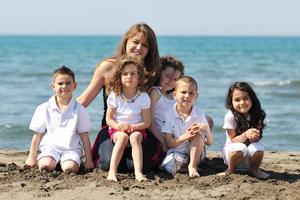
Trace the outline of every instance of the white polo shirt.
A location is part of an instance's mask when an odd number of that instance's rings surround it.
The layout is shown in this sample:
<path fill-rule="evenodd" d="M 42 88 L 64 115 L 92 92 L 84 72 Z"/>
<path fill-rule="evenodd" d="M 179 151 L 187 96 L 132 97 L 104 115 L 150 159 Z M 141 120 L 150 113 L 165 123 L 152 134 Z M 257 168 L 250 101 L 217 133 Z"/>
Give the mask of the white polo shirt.
<path fill-rule="evenodd" d="M 162 128 L 162 132 L 171 134 L 176 138 L 177 138 L 185 133 L 190 126 L 195 123 L 201 123 L 208 124 L 204 113 L 198 110 L 193 106 L 190 116 L 189 116 L 185 119 L 180 116 L 177 111 L 176 108 L 177 103 L 176 103 L 171 110 L 165 113 L 164 118 L 164 122 Z M 166 154 L 169 154 L 173 152 L 185 153 L 189 153 L 189 141 L 187 141 L 182 144 L 174 148 L 169 149 Z"/>
<path fill-rule="evenodd" d="M 80 139 L 80 133 L 86 132 L 90 132 L 91 125 L 87 109 L 80 105 L 73 97 L 69 103 L 67 110 L 61 112 L 56 103 L 54 94 L 49 100 L 49 101 L 39 105 L 36 109 L 30 124 L 29 129 L 39 133 L 44 134 L 44 136 L 40 144 L 40 149 L 46 146 L 64 151 L 65 150 L 81 150 Z"/>

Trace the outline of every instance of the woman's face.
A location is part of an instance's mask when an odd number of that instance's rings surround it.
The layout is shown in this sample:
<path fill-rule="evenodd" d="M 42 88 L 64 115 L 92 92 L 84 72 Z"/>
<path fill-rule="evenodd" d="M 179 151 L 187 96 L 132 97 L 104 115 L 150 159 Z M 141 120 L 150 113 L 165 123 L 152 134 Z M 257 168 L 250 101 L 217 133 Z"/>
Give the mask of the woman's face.
<path fill-rule="evenodd" d="M 128 39 L 126 46 L 126 51 L 127 55 L 134 57 L 139 57 L 143 59 L 144 58 L 145 58 L 148 52 L 149 48 L 148 44 L 147 39 L 144 35 L 143 33 L 139 32 L 132 37 Z"/>

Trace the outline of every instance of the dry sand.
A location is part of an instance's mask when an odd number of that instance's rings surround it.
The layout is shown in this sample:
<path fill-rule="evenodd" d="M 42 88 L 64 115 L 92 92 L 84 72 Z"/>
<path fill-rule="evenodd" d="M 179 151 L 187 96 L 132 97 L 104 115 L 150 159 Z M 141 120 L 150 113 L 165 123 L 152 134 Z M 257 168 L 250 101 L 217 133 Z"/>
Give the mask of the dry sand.
<path fill-rule="evenodd" d="M 219 153 L 213 152 L 209 152 L 206 162 L 202 166 L 200 171 L 201 177 L 193 179 L 188 178 L 186 174 L 178 174 L 173 178 L 162 172 L 146 174 L 150 181 L 142 183 L 137 183 L 132 174 L 120 174 L 120 183 L 113 183 L 105 180 L 107 173 L 97 169 L 90 173 L 81 172 L 77 175 L 73 174 L 63 174 L 59 172 L 47 173 L 49 172 L 41 172 L 36 169 L 24 169 L 24 162 L 28 153 L 10 150 L 0 150 L 0 199 L 21 199 L 25 200 L 34 199 L 61 199 L 68 200 L 74 199 L 78 200 L 85 199 L 91 200 L 110 199 L 175 199 L 241 199 L 245 200 L 250 199 L 266 199 L 270 200 L 281 199 L 300 199 L 300 152 L 267 152 L 262 165 L 262 169 L 271 174 L 271 178 L 267 180 L 259 180 L 246 174 L 235 174 L 223 177 L 216 174 L 225 170 L 226 167 L 223 162 Z"/>

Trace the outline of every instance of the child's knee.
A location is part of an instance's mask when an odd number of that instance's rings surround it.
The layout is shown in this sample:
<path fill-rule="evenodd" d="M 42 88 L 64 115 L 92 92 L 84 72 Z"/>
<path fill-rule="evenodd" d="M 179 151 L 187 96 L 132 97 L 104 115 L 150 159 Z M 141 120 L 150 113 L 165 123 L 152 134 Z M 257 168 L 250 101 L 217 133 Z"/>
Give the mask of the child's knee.
<path fill-rule="evenodd" d="M 66 161 L 62 163 L 61 162 L 61 167 L 63 171 L 63 172 L 68 173 L 77 173 L 79 170 L 79 166 L 76 162 L 72 161 Z"/>
<path fill-rule="evenodd" d="M 56 164 L 57 164 L 55 160 L 49 157 L 43 157 L 45 158 L 41 158 L 38 162 L 38 165 L 40 170 L 45 170 L 50 172 L 55 170 L 56 166 Z"/>
<path fill-rule="evenodd" d="M 131 134 L 130 137 L 130 142 L 131 144 L 136 143 L 140 144 L 142 142 L 143 136 L 140 132 L 135 132 Z"/>

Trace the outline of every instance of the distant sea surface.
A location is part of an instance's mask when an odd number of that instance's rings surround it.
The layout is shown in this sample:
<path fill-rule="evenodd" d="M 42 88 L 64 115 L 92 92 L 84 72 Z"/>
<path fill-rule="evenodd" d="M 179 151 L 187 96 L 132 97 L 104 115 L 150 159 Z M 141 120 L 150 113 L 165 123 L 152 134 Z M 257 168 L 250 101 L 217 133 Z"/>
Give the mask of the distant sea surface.
<path fill-rule="evenodd" d="M 197 101 L 197 106 L 203 111 L 214 119 L 214 144 L 207 150 L 220 151 L 225 143 L 225 134 L 222 128 L 224 115 L 227 111 L 224 106 L 227 91 L 229 86 L 232 82 L 241 80 L 249 82 L 256 92 L 267 115 L 267 127 L 264 132 L 262 140 L 267 151 L 300 151 L 300 95 L 300 38 L 294 37 L 165 37 L 158 37 L 160 55 L 170 54 L 183 61 L 186 74 L 192 76 L 198 81 L 200 95 Z M 39 104 L 48 100 L 53 94 L 50 85 L 52 72 L 62 65 L 68 66 L 74 70 L 79 84 L 74 96 L 78 96 L 86 88 L 92 77 L 96 64 L 101 60 L 113 54 L 122 36 L 0 36 L 0 149 L 5 148 L 27 150 L 30 145 L 32 134 L 28 127 L 35 108 Z M 103 110 L 101 93 L 88 108 L 92 123 L 91 139 L 92 143 L 100 127 Z"/>

